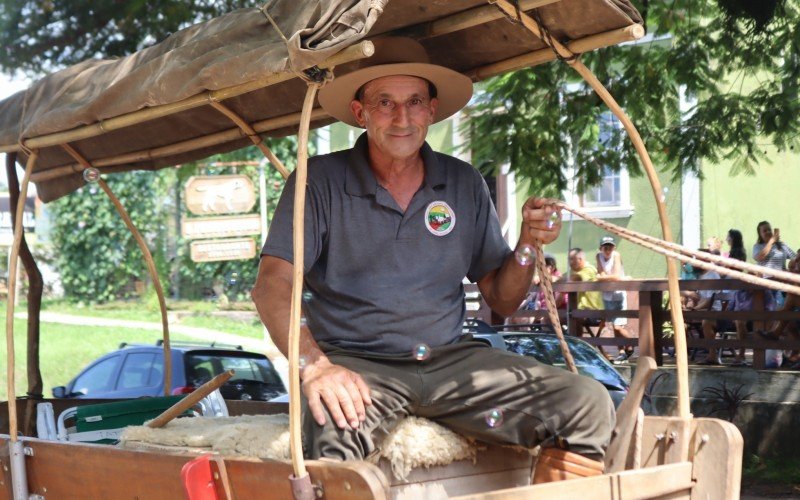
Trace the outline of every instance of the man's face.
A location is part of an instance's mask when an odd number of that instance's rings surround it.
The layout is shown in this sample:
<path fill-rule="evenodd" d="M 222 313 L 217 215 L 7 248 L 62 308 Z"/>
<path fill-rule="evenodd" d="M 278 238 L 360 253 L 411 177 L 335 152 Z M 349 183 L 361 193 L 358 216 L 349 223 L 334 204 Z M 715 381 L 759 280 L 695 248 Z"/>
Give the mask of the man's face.
<path fill-rule="evenodd" d="M 581 270 L 584 266 L 584 260 L 580 253 L 574 252 L 569 253 L 569 263 L 571 270 L 576 272 Z"/>
<path fill-rule="evenodd" d="M 438 104 L 437 99 L 430 98 L 427 80 L 411 76 L 398 75 L 378 78 L 367 83 L 364 87 L 361 101 L 355 100 L 351 101 L 351 110 L 357 122 L 366 128 L 371 148 L 371 153 L 380 155 L 383 159 L 402 160 L 412 157 L 418 153 L 424 141 Z"/>

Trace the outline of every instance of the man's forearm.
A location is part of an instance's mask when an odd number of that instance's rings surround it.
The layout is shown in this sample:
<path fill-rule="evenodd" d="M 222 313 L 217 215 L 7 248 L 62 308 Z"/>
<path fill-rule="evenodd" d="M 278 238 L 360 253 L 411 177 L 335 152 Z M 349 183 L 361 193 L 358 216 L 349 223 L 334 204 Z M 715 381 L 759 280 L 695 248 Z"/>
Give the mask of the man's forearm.
<path fill-rule="evenodd" d="M 508 316 L 515 312 L 530 288 L 535 267 L 534 265 L 521 266 L 512 253 L 503 264 L 493 275 L 479 283 L 482 295 L 492 310 L 501 315 Z"/>
<path fill-rule="evenodd" d="M 260 318 L 266 327 L 273 342 L 280 352 L 288 357 L 291 294 L 292 288 L 291 275 L 292 265 L 283 261 L 275 263 L 276 259 L 267 257 L 262 260 L 259 270 L 259 274 L 251 294 Z M 312 364 L 325 357 L 307 326 L 302 326 L 300 332 L 299 353 L 305 360 L 305 365 Z"/>

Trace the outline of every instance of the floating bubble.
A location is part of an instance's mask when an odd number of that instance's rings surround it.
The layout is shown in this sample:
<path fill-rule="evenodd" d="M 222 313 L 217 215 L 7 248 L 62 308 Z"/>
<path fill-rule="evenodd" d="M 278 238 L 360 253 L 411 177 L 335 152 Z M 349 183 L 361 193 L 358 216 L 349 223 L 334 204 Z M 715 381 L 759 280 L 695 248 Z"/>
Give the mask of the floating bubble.
<path fill-rule="evenodd" d="M 494 408 L 485 413 L 485 419 L 486 423 L 489 427 L 494 428 L 499 427 L 503 422 L 503 411 L 499 408 Z"/>
<path fill-rule="evenodd" d="M 525 244 L 515 251 L 515 258 L 518 263 L 522 266 L 528 266 L 534 263 L 535 255 L 535 251 L 533 247 L 529 245 Z"/>
<path fill-rule="evenodd" d="M 425 344 L 417 344 L 414 348 L 412 354 L 415 359 L 421 361 L 427 360 L 430 356 L 430 347 Z"/>
<path fill-rule="evenodd" d="M 79 229 L 83 229 L 86 225 L 86 222 L 82 220 L 77 223 Z"/>
<path fill-rule="evenodd" d="M 313 294 L 310 292 L 307 291 L 302 294 L 302 300 L 305 302 L 310 302 L 313 298 Z"/>
<path fill-rule="evenodd" d="M 558 221 L 559 221 L 560 217 L 557 211 L 553 211 L 549 217 L 547 225 L 548 229 L 552 229 Z"/>
<path fill-rule="evenodd" d="M 307 326 L 307 319 L 305 317 L 301 317 L 300 322 L 300 326 L 302 327 Z"/>
<path fill-rule="evenodd" d="M 303 369 L 307 366 L 308 362 L 307 358 L 304 356 L 300 356 L 298 360 L 298 364 L 300 369 L 302 370 Z"/>
<path fill-rule="evenodd" d="M 91 183 L 97 182 L 101 177 L 100 173 L 98 169 L 93 167 L 88 167 L 83 172 L 83 177 L 86 182 Z"/>
<path fill-rule="evenodd" d="M 668 187 L 664 187 L 662 190 L 662 193 L 660 198 L 661 202 L 664 202 L 666 199 L 669 189 Z"/>

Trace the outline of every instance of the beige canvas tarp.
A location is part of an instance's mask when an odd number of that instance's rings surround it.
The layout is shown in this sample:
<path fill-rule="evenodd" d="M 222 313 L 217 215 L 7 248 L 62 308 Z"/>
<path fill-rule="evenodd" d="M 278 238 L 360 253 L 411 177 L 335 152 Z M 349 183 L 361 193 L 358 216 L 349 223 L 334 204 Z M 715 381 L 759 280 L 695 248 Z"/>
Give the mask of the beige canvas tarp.
<path fill-rule="evenodd" d="M 481 0 L 273 0 L 262 9 L 243 9 L 182 30 L 162 42 L 118 60 L 89 60 L 46 77 L 0 103 L 0 151 L 20 150 L 18 142 L 103 122 L 142 109 L 172 104 L 203 93 L 263 79 L 274 73 L 297 73 L 321 64 L 328 58 L 360 40 L 387 34 L 400 34 L 417 38 L 428 48 L 432 61 L 476 77 L 473 69 L 545 48 L 543 43 L 501 15 L 497 19 L 432 37 L 431 24 L 466 11 L 468 18 L 479 7 L 497 10 Z M 208 105 L 194 107 L 106 133 L 99 129 L 95 135 L 70 142 L 86 159 L 101 166 L 103 172 L 136 169 L 152 169 L 184 163 L 251 144 L 242 132 L 224 142 L 161 156 L 145 154 L 150 150 L 237 129 L 230 120 Z M 627 0 L 545 0 L 522 2 L 523 7 L 535 4 L 542 23 L 550 29 L 554 38 L 565 42 L 619 29 L 642 21 Z M 300 112 L 306 85 L 304 80 L 296 78 L 227 99 L 222 102 L 250 124 Z M 42 200 L 51 201 L 84 185 L 77 163 L 58 144 L 40 148 L 34 177 Z M 294 133 L 295 126 L 284 126 L 266 131 L 265 135 L 280 136 Z M 134 152 L 144 153 L 121 164 L 103 160 Z M 331 122 L 330 118 L 319 114 L 312 124 L 315 128 Z M 23 164 L 27 155 L 21 149 L 18 160 Z"/>

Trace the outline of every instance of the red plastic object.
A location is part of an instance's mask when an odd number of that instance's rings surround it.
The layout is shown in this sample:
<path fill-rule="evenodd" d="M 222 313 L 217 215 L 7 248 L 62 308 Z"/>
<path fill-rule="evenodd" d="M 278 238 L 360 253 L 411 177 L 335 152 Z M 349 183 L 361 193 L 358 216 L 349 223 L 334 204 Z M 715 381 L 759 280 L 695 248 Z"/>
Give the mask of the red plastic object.
<path fill-rule="evenodd" d="M 181 477 L 186 495 L 189 500 L 219 500 L 213 474 L 211 463 L 211 455 L 203 455 L 183 465 L 181 472 Z"/>

